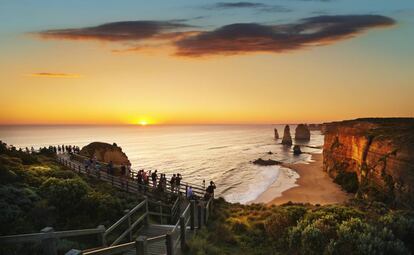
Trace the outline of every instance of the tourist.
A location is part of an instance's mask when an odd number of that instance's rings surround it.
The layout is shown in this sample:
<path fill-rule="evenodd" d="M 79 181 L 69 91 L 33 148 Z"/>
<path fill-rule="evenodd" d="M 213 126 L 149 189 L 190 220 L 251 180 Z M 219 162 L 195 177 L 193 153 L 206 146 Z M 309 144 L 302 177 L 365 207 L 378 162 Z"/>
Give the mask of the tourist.
<path fill-rule="evenodd" d="M 111 160 L 107 166 L 107 172 L 109 175 L 113 175 L 114 174 L 113 163 Z"/>
<path fill-rule="evenodd" d="M 126 176 L 128 180 L 131 176 L 131 169 L 130 165 L 127 165 L 126 168 Z"/>
<path fill-rule="evenodd" d="M 125 165 L 123 164 L 122 164 L 120 169 L 121 171 L 121 183 L 123 187 L 125 184 L 126 174 L 127 170 Z"/>
<path fill-rule="evenodd" d="M 35 150 L 33 146 L 31 148 L 31 154 L 34 154 L 35 152 Z"/>
<path fill-rule="evenodd" d="M 175 181 L 175 188 L 178 194 L 180 191 L 180 187 L 182 178 L 181 174 L 177 173 L 177 175 Z"/>
<path fill-rule="evenodd" d="M 143 190 L 142 189 L 142 182 L 143 178 L 142 173 L 143 170 L 139 170 L 137 174 L 137 182 L 139 191 Z"/>
<path fill-rule="evenodd" d="M 151 176 L 153 189 L 155 189 L 157 185 L 157 170 L 155 170 L 152 174 Z"/>
<path fill-rule="evenodd" d="M 84 167 L 87 174 L 89 175 L 90 171 L 89 166 L 90 168 L 90 161 L 87 159 L 85 159 L 84 162 Z"/>
<path fill-rule="evenodd" d="M 174 173 L 170 180 L 171 190 L 172 193 L 174 193 L 175 187 L 176 176 Z"/>
<path fill-rule="evenodd" d="M 187 194 L 186 195 L 189 200 L 192 200 L 194 196 L 193 189 L 191 185 L 187 190 Z"/>
<path fill-rule="evenodd" d="M 95 175 L 96 173 L 97 178 L 100 178 L 100 170 L 101 166 L 100 166 L 99 162 L 95 162 L 94 166 L 95 170 Z"/>
<path fill-rule="evenodd" d="M 210 185 L 208 186 L 206 190 L 206 194 L 208 198 L 214 198 L 214 191 L 216 188 L 216 186 L 214 182 L 212 181 L 210 181 Z"/>

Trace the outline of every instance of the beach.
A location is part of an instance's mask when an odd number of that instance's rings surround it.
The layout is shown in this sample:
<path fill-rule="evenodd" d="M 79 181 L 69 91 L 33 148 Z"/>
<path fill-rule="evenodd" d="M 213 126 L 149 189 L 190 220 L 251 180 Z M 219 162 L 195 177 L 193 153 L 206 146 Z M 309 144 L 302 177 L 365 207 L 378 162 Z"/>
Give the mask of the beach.
<path fill-rule="evenodd" d="M 290 201 L 293 202 L 317 204 L 333 204 L 342 203 L 349 199 L 352 196 L 341 190 L 340 186 L 333 182 L 326 172 L 322 171 L 323 158 L 323 154 L 312 154 L 312 162 L 306 164 L 302 163 L 290 164 L 284 163 L 278 179 L 263 193 L 256 199 L 251 202 L 258 203 L 265 203 L 269 205 L 278 205 L 286 203 Z M 296 180 L 293 185 L 292 184 L 292 180 Z"/>

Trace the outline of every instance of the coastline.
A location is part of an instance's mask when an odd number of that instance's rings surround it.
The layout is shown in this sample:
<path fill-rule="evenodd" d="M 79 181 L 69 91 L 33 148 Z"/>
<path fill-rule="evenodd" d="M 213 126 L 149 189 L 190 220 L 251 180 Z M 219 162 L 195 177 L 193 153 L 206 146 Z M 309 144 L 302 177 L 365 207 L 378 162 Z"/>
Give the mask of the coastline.
<path fill-rule="evenodd" d="M 251 202 L 254 203 L 265 203 L 268 205 L 278 205 L 286 203 L 290 201 L 292 202 L 318 204 L 333 204 L 342 203 L 349 199 L 351 196 L 342 190 L 338 184 L 334 183 L 327 173 L 322 170 L 323 158 L 323 154 L 312 154 L 312 162 L 304 164 L 304 163 L 291 164 L 287 163 L 282 164 L 280 176 L 269 188 L 256 199 Z"/>

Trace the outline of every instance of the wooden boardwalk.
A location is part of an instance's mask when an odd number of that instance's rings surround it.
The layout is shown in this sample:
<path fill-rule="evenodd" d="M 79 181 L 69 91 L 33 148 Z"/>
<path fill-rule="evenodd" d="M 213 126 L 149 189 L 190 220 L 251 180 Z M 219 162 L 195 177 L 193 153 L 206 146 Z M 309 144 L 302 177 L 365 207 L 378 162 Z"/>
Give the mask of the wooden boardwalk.
<path fill-rule="evenodd" d="M 132 179 L 124 179 L 110 175 L 103 171 L 98 174 L 87 171 L 82 163 L 71 159 L 68 154 L 58 154 L 59 162 L 80 174 L 84 174 L 104 181 L 119 189 L 136 194 L 142 201 L 130 210 L 126 211 L 125 215 L 110 227 L 99 226 L 95 229 L 87 229 L 64 231 L 54 231 L 50 226 L 37 233 L 8 236 L 0 236 L 0 243 L 19 243 L 38 242 L 42 243 L 43 254 L 50 255 L 57 255 L 57 249 L 56 245 L 59 239 L 90 235 L 97 235 L 102 245 L 88 250 L 70 250 L 67 254 L 74 255 L 80 254 L 89 255 L 107 255 L 111 254 L 142 255 L 177 255 L 182 254 L 182 249 L 186 247 L 186 243 L 202 226 L 207 224 L 212 205 L 213 199 L 206 201 L 201 200 L 197 201 L 193 200 L 189 201 L 185 195 L 188 186 L 192 186 L 196 196 L 200 197 L 204 196 L 204 188 L 199 185 L 182 185 L 178 191 L 172 192 L 169 185 L 163 194 L 167 201 L 160 201 L 159 195 L 150 191 L 153 187 L 140 185 Z M 160 223 L 154 224 L 152 221 L 159 218 Z"/>

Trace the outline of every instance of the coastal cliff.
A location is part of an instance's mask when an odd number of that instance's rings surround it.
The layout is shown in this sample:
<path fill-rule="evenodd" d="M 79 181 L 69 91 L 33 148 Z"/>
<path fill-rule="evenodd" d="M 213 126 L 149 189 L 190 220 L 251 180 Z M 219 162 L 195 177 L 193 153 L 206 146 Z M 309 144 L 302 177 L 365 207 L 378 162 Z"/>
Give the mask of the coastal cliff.
<path fill-rule="evenodd" d="M 358 195 L 367 198 L 375 196 L 380 197 L 388 203 L 408 205 L 413 208 L 414 198 L 414 119 L 410 118 L 391 118 L 389 119 L 361 119 L 339 122 L 329 123 L 325 124 L 325 138 L 323 152 L 324 161 L 323 166 L 324 170 L 332 177 L 336 180 L 344 180 L 346 176 L 355 176 L 359 186 L 358 191 Z"/>
<path fill-rule="evenodd" d="M 82 148 L 80 152 L 81 155 L 90 158 L 96 157 L 97 160 L 103 162 L 108 163 L 111 161 L 116 165 L 120 165 L 124 164 L 126 165 L 130 165 L 130 161 L 129 161 L 127 156 L 126 155 L 122 150 L 122 149 L 115 144 L 112 145 L 107 143 L 99 142 L 94 142 Z"/>

